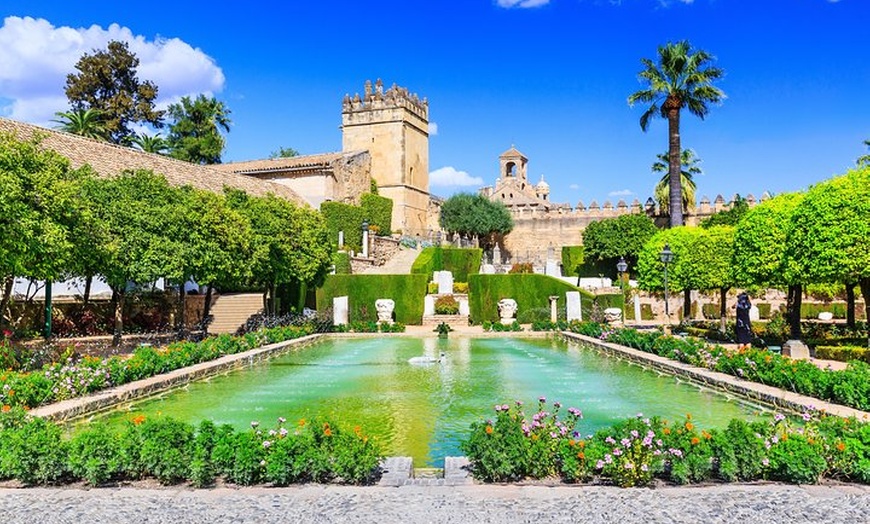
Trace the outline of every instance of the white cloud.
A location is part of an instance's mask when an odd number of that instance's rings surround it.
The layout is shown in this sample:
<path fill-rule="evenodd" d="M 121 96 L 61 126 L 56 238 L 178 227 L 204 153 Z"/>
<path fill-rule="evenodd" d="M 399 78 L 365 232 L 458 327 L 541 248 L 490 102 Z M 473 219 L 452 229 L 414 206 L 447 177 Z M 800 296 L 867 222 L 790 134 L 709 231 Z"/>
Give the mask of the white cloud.
<path fill-rule="evenodd" d="M 428 128 L 429 134 L 430 136 L 434 136 L 438 135 L 438 124 L 435 122 L 429 122 Z"/>
<path fill-rule="evenodd" d="M 630 190 L 626 189 L 621 189 L 623 190 L 619 190 L 608 192 L 608 196 L 614 197 L 635 195 L 633 194 L 635 193 Z"/>
<path fill-rule="evenodd" d="M 508 8 L 532 8 L 542 6 L 548 4 L 550 0 L 497 0 L 496 2 L 499 7 Z"/>
<path fill-rule="evenodd" d="M 580 188 L 579 184 L 570 184 L 569 187 L 569 189 L 574 190 L 576 190 Z"/>
<path fill-rule="evenodd" d="M 470 176 L 467 172 L 457 170 L 451 166 L 447 166 L 438 169 L 430 173 L 430 185 L 443 187 L 454 186 L 483 186 L 483 178 Z"/>
<path fill-rule="evenodd" d="M 689 5 L 693 4 L 694 0 L 658 0 L 659 5 L 662 7 L 668 7 L 675 2 Z"/>
<path fill-rule="evenodd" d="M 158 106 L 163 107 L 183 96 L 204 93 L 209 95 L 222 90 L 225 80 L 223 72 L 208 55 L 179 39 L 158 37 L 149 41 L 144 36 L 136 35 L 128 28 L 113 24 L 105 29 L 96 25 L 86 28 L 56 27 L 44 19 L 11 16 L 4 19 L 0 32 L 0 98 L 8 101 L 0 110 L 0 114 L 18 120 L 46 124 L 54 117 L 54 113 L 69 108 L 64 92 L 66 75 L 75 71 L 74 65 L 84 53 L 92 53 L 94 49 L 105 49 L 109 40 L 120 40 L 128 43 L 131 52 L 139 58 L 138 76 L 140 80 L 150 80 L 159 87 Z"/>

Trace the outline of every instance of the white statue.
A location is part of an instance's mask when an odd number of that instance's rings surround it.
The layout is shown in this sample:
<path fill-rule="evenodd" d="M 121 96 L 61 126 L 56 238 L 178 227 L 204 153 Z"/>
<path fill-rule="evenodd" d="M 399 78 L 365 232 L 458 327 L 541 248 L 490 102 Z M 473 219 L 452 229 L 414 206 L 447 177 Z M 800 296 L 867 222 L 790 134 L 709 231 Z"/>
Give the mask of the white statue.
<path fill-rule="evenodd" d="M 498 309 L 501 323 L 505 325 L 509 325 L 513 323 L 515 319 L 514 319 L 517 309 L 517 304 L 515 300 L 510 298 L 503 298 L 498 303 Z"/>
<path fill-rule="evenodd" d="M 622 319 L 622 310 L 619 308 L 606 308 L 604 311 L 604 319 L 606 323 L 612 324 L 616 324 L 621 323 Z"/>
<path fill-rule="evenodd" d="M 378 322 L 382 322 L 392 324 L 393 322 L 392 317 L 395 306 L 395 302 L 391 299 L 379 299 L 375 302 L 378 318 Z"/>

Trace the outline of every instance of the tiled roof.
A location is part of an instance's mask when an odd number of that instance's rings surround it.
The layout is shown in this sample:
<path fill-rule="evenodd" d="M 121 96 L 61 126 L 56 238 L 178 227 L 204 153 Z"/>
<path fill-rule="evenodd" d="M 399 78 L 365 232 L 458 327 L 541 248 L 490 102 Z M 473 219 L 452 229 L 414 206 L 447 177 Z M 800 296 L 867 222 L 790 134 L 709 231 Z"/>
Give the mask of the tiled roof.
<path fill-rule="evenodd" d="M 335 161 L 365 153 L 361 151 L 352 151 L 290 157 L 236 162 L 222 164 L 213 166 L 222 171 L 247 174 L 294 170 L 313 168 L 327 168 Z"/>
<path fill-rule="evenodd" d="M 133 148 L 120 146 L 63 132 L 0 117 L 0 132 L 12 133 L 22 140 L 30 138 L 36 134 L 44 135 L 41 146 L 55 151 L 69 159 L 75 168 L 88 163 L 100 176 L 107 177 L 116 176 L 125 170 L 148 169 L 165 176 L 170 184 L 178 186 L 187 185 L 215 192 L 222 192 L 224 186 L 240 189 L 250 194 L 260 196 L 271 193 L 300 205 L 306 205 L 305 200 L 287 186 L 237 174 L 218 169 L 214 166 L 204 166 L 174 159 L 161 155 L 143 152 Z"/>
<path fill-rule="evenodd" d="M 523 154 L 519 151 L 513 146 L 511 146 L 511 148 L 500 155 L 500 158 L 505 157 L 517 157 L 517 156 L 525 159 L 526 158 L 524 154 Z"/>

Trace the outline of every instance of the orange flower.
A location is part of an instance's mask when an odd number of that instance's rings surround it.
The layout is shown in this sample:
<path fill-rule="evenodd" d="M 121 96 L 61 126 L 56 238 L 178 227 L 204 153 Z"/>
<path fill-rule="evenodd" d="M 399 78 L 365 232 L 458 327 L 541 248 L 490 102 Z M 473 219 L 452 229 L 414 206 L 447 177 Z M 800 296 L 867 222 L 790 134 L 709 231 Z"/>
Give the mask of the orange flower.
<path fill-rule="evenodd" d="M 700 439 L 696 437 L 693 437 L 691 440 L 691 444 L 694 445 L 696 445 L 700 443 Z"/>
<path fill-rule="evenodd" d="M 324 436 L 329 437 L 332 435 L 331 429 L 328 426 L 324 428 Z"/>
<path fill-rule="evenodd" d="M 702 431 L 702 436 L 706 439 L 708 440 L 712 438 L 712 435 L 706 431 Z"/>
<path fill-rule="evenodd" d="M 662 430 L 665 435 L 670 435 L 671 433 L 671 432 L 670 428 L 665 428 Z"/>
<path fill-rule="evenodd" d="M 685 427 L 687 431 L 693 431 L 694 427 L 694 425 L 690 422 L 686 422 L 685 425 Z"/>
<path fill-rule="evenodd" d="M 304 427 L 306 424 L 306 420 L 303 418 L 298 421 L 298 425 L 301 427 Z"/>
<path fill-rule="evenodd" d="M 361 426 L 358 425 L 354 427 L 354 433 L 358 436 L 360 436 L 361 432 Z"/>
<path fill-rule="evenodd" d="M 582 449 L 585 448 L 586 443 L 584 443 L 586 442 L 582 440 L 578 442 L 578 446 Z"/>
<path fill-rule="evenodd" d="M 571 447 L 575 446 L 576 442 L 572 439 L 571 438 L 568 442 L 568 445 Z"/>
<path fill-rule="evenodd" d="M 836 447 L 837 450 L 841 452 L 842 452 L 845 450 L 846 446 L 844 442 L 840 441 L 841 442 L 837 442 Z"/>
<path fill-rule="evenodd" d="M 9 412 L 11 409 L 12 408 L 8 405 L 3 405 L 0 409 L 3 413 Z"/>
<path fill-rule="evenodd" d="M 133 424 L 138 426 L 144 422 L 146 418 L 144 415 L 140 414 L 130 419 Z"/>
<path fill-rule="evenodd" d="M 533 441 L 537 441 L 539 438 L 537 434 L 532 434 L 532 436 L 531 437 Z"/>
<path fill-rule="evenodd" d="M 491 425 L 487 425 L 485 429 L 486 433 L 489 435 L 493 433 L 493 428 Z"/>
<path fill-rule="evenodd" d="M 585 455 L 583 451 L 581 451 L 576 454 L 577 458 L 583 460 L 581 459 L 585 459 Z"/>

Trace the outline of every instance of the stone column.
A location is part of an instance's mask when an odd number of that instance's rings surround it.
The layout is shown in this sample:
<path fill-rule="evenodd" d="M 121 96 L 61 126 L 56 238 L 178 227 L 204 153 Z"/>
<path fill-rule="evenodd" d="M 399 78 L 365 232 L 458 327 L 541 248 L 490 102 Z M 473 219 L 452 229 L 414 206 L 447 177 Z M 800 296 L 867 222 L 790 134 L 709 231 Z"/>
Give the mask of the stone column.
<path fill-rule="evenodd" d="M 369 233 L 367 229 L 362 232 L 362 258 L 369 258 Z"/>
<path fill-rule="evenodd" d="M 338 248 L 339 250 L 343 249 L 344 245 L 344 232 L 339 230 L 338 235 Z"/>
<path fill-rule="evenodd" d="M 558 319 L 557 302 L 559 296 L 555 295 L 556 296 L 549 296 L 550 306 L 550 319 L 552 323 L 556 323 Z"/>

